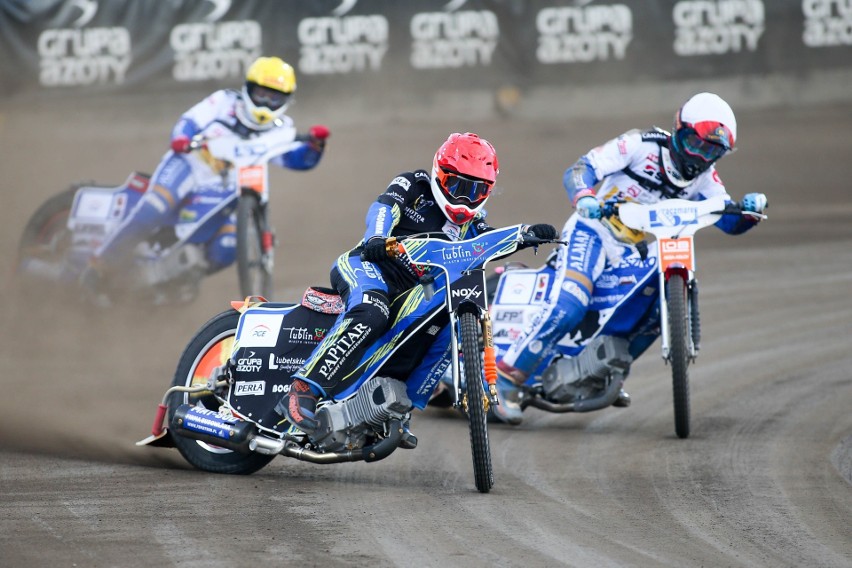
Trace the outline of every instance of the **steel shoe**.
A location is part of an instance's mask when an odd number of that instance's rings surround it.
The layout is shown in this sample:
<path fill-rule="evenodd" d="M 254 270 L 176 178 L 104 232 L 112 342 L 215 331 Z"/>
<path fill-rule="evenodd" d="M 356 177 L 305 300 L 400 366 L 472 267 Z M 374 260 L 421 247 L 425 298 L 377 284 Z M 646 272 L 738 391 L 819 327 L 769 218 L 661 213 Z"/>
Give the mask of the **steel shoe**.
<path fill-rule="evenodd" d="M 621 408 L 625 408 L 630 406 L 631 402 L 631 398 L 629 394 L 625 390 L 621 389 L 617 398 L 612 404 L 612 406 Z"/>

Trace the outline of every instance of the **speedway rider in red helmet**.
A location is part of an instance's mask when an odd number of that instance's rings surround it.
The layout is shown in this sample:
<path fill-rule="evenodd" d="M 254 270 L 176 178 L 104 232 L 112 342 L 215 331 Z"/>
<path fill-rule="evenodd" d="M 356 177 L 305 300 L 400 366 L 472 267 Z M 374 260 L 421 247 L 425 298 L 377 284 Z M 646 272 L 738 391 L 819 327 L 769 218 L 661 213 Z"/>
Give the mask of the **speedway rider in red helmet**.
<path fill-rule="evenodd" d="M 416 234 L 442 232 L 452 241 L 473 237 L 491 229 L 485 221 L 486 212 L 483 208 L 494 186 L 499 169 L 495 149 L 489 142 L 472 133 L 452 133 L 436 152 L 431 172 L 421 169 L 398 174 L 369 208 L 366 220 L 366 230 L 360 243 L 337 259 L 331 270 L 331 284 L 347 304 L 345 311 L 305 363 L 294 375 L 289 391 L 275 408 L 274 415 L 263 419 L 264 423 L 286 419 L 309 435 L 318 427 L 315 415 L 317 396 L 333 397 L 361 374 L 355 366 L 362 355 L 386 330 L 392 299 L 418 284 L 418 276 L 407 262 L 387 256 L 386 239 Z M 449 340 L 441 341 L 446 328 L 439 335 L 416 372 L 426 372 L 442 358 Z M 542 239 L 555 239 L 556 231 L 551 225 L 534 225 L 528 229 Z"/>
<path fill-rule="evenodd" d="M 578 329 L 587 313 L 592 292 L 607 263 L 618 261 L 623 248 L 619 243 L 638 244 L 645 236 L 622 225 L 616 217 L 602 218 L 601 202 L 612 199 L 651 203 L 673 198 L 698 201 L 717 196 L 730 198 L 714 166 L 717 160 L 733 151 L 737 137 L 737 123 L 731 107 L 718 95 L 704 92 L 691 97 L 676 113 L 674 134 L 661 129 L 631 130 L 588 152 L 564 172 L 563 184 L 576 211 L 565 224 L 561 237 L 568 245 L 560 245 L 554 259 L 556 279 L 551 294 L 530 324 L 498 362 L 498 389 L 502 403 L 494 408 L 495 416 L 505 422 L 518 425 L 522 420 L 517 388 L 545 359 L 553 356 L 555 346 L 565 335 Z M 715 225 L 728 234 L 740 234 L 750 229 L 759 221 L 758 217 L 729 214 L 721 217 Z M 745 210 L 761 213 L 767 208 L 767 197 L 761 193 L 748 193 L 739 204 Z M 614 405 L 626 407 L 631 400 L 623 390 Z"/>

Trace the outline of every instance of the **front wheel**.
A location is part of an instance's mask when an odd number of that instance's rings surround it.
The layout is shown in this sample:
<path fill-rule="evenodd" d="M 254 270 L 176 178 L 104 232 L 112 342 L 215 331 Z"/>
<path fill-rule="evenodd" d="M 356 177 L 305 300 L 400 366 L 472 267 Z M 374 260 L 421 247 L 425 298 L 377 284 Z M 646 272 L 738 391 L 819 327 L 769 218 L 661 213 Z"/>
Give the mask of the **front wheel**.
<path fill-rule="evenodd" d="M 460 327 L 461 345 L 464 363 L 466 403 L 476 488 L 483 493 L 489 492 L 494 482 L 487 428 L 487 416 L 484 404 L 485 398 L 480 342 L 481 330 L 480 322 L 474 313 L 467 312 L 460 315 Z"/>
<path fill-rule="evenodd" d="M 179 361 L 172 386 L 193 386 L 205 384 L 213 370 L 227 362 L 232 352 L 240 313 L 232 310 L 221 313 L 209 320 L 197 333 L 187 346 Z M 183 457 L 192 465 L 201 470 L 214 473 L 237 474 L 251 474 L 268 464 L 275 456 L 252 453 L 243 454 L 202 441 L 188 438 L 170 432 L 176 446 Z M 212 410 L 220 408 L 217 400 L 209 390 L 199 393 L 187 393 L 177 392 L 171 395 L 168 402 L 168 423 L 171 424 L 176 408 L 182 404 L 190 404 Z"/>
<path fill-rule="evenodd" d="M 689 347 L 690 333 L 689 319 L 687 308 L 687 285 L 682 274 L 672 274 L 666 282 L 666 297 L 668 313 L 670 344 L 669 355 L 672 371 L 675 430 L 678 437 L 683 439 L 688 437 L 690 433 L 690 408 L 688 367 L 690 355 Z"/>
<path fill-rule="evenodd" d="M 265 207 L 261 203 L 258 195 L 252 192 L 247 192 L 240 195 L 237 214 L 237 266 L 239 279 L 240 291 L 243 297 L 252 296 L 261 296 L 268 300 L 272 297 L 273 287 L 272 274 L 274 249 L 272 232 L 267 226 Z"/>

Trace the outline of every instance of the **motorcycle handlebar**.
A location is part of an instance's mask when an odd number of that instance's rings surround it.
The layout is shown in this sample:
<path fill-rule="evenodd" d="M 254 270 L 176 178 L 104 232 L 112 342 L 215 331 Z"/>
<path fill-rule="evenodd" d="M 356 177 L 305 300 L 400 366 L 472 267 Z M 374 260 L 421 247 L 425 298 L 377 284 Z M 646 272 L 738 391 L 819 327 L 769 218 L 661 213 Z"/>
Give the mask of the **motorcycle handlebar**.
<path fill-rule="evenodd" d="M 714 214 L 722 215 L 727 214 L 757 217 L 763 219 L 768 218 L 764 214 L 743 209 L 740 204 L 732 201 L 728 201 L 723 210 L 711 212 Z M 618 206 L 623 203 L 628 203 L 624 200 L 612 200 L 601 203 L 601 214 L 604 219 L 618 215 Z"/>
<path fill-rule="evenodd" d="M 567 241 L 564 241 L 556 239 L 540 239 L 531 232 L 526 232 L 521 234 L 521 238 L 520 245 L 523 247 L 535 247 L 546 244 L 561 244 L 568 245 Z"/>

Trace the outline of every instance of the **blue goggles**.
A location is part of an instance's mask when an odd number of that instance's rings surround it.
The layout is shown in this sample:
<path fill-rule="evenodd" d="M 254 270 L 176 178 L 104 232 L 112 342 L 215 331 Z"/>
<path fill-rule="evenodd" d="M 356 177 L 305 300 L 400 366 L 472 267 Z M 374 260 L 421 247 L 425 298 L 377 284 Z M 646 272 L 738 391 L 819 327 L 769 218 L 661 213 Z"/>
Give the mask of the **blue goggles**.
<path fill-rule="evenodd" d="M 490 194 L 493 184 L 485 181 L 466 177 L 454 172 L 439 169 L 437 174 L 438 182 L 448 196 L 456 200 L 463 200 L 475 204 L 487 198 Z"/>

